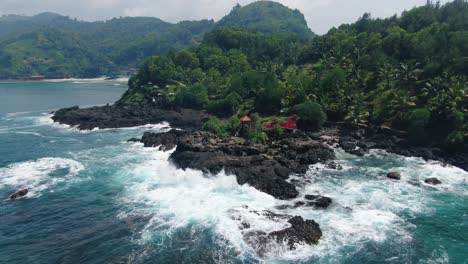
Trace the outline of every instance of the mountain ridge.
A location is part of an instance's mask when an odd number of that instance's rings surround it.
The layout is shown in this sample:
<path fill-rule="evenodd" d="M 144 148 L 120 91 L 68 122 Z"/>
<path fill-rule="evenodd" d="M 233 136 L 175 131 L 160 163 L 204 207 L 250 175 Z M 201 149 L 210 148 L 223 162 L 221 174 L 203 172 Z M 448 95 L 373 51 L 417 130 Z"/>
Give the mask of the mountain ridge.
<path fill-rule="evenodd" d="M 18 79 L 27 78 L 32 75 L 43 75 L 49 78 L 82 77 L 96 77 L 102 75 L 117 75 L 119 70 L 139 67 L 145 58 L 154 55 L 162 55 L 198 45 L 202 42 L 203 36 L 214 29 L 222 27 L 233 27 L 258 33 L 292 35 L 307 39 L 315 36 L 308 27 L 303 15 L 297 10 L 293 10 L 281 4 L 269 1 L 258 1 L 243 7 L 235 6 L 231 12 L 217 22 L 213 20 L 183 21 L 176 23 L 170 23 L 154 17 L 121 17 L 103 21 L 88 22 L 51 12 L 40 13 L 32 16 L 14 15 L 5 15 L 0 18 L 0 79 Z M 78 51 L 74 54 L 67 52 L 68 49 Z M 63 58 L 67 58 L 71 61 L 69 66 Z M 77 62 L 83 69 L 76 69 Z M 74 45 L 79 43 L 81 47 Z"/>

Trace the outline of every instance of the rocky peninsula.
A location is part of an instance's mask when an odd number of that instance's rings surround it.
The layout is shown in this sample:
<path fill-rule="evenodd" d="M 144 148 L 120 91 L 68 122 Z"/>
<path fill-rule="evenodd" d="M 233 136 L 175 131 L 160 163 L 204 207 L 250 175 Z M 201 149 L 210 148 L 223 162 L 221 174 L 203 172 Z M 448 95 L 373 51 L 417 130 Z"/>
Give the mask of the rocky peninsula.
<path fill-rule="evenodd" d="M 467 156 L 462 153 L 448 153 L 436 148 L 411 146 L 406 142 L 405 133 L 383 127 L 352 126 L 347 124 L 327 123 L 324 128 L 316 132 L 306 132 L 299 130 L 279 135 L 271 135 L 267 141 L 254 143 L 245 138 L 237 136 L 220 137 L 201 128 L 212 116 L 204 111 L 179 108 L 160 108 L 148 104 L 139 107 L 116 105 L 83 109 L 76 107 L 62 109 L 55 112 L 52 118 L 55 122 L 71 125 L 83 130 L 98 128 L 113 128 L 137 126 L 151 123 L 168 122 L 176 128 L 164 133 L 146 133 L 140 138 L 128 139 L 130 141 L 143 143 L 145 147 L 156 147 L 163 152 L 175 149 L 170 156 L 169 161 L 179 168 L 200 170 L 209 175 L 214 175 L 223 172 L 236 176 L 237 181 L 240 185 L 247 184 L 280 200 L 296 199 L 294 204 L 279 205 L 276 209 L 281 211 L 290 208 L 304 207 L 316 210 L 325 209 L 333 203 L 332 198 L 320 195 L 307 195 L 300 197 L 294 181 L 288 180 L 291 175 L 304 175 L 312 164 L 324 163 L 331 168 L 340 169 L 338 164 L 334 163 L 334 148 L 340 148 L 349 153 L 360 156 L 365 155 L 370 149 L 378 148 L 406 156 L 414 156 L 436 160 L 455 165 L 467 170 Z M 249 243 L 255 243 L 258 255 L 264 254 L 268 243 L 285 241 L 292 250 L 297 243 L 308 244 L 317 244 L 322 234 L 319 224 L 311 220 L 305 220 L 301 217 L 275 213 L 270 211 L 258 211 L 246 209 L 253 213 L 274 219 L 286 219 L 289 227 L 269 233 L 250 231 L 243 232 L 245 240 Z M 239 229 L 242 230 L 251 225 L 233 212 L 233 219 L 239 223 Z M 441 182 L 437 179 L 430 179 L 430 183 Z M 391 178 L 398 180 L 398 176 Z"/>

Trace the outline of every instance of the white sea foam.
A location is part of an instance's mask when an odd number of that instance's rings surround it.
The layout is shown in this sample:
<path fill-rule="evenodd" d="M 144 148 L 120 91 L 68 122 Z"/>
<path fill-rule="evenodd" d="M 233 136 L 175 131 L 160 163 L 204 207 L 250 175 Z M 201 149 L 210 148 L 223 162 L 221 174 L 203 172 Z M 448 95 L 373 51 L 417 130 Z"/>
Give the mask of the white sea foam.
<path fill-rule="evenodd" d="M 53 187 L 62 182 L 72 180 L 80 171 L 84 169 L 83 165 L 75 160 L 59 158 L 43 158 L 36 160 L 23 162 L 12 164 L 6 167 L 0 168 L 0 188 L 10 187 L 13 190 L 24 188 L 28 188 L 30 192 L 29 197 L 40 196 L 44 191 L 48 190 L 53 191 Z M 54 173 L 61 169 L 65 170 L 63 175 L 54 175 Z"/>
<path fill-rule="evenodd" d="M 387 169 L 354 165 L 358 157 L 338 154 L 338 163 L 343 166 L 343 170 L 333 170 L 322 164 L 314 165 L 303 179 L 306 184 L 300 190 L 300 198 L 290 201 L 280 201 L 247 185 L 242 186 L 238 185 L 235 177 L 222 173 L 206 177 L 201 171 L 177 169 L 167 161 L 171 152 L 162 152 L 152 148 L 142 148 L 141 144 L 129 144 L 131 153 L 145 157 L 138 162 L 125 167 L 114 178 L 126 187 L 120 200 L 124 206 L 119 216 L 123 218 L 143 215 L 151 218 L 142 231 L 139 243 L 147 243 L 155 237 L 166 236 L 170 238 L 178 228 L 187 227 L 194 224 L 199 227 L 212 228 L 223 241 L 228 241 L 226 246 L 245 256 L 251 256 L 256 254 L 257 245 L 247 242 L 245 235 L 250 231 L 262 231 L 266 233 L 288 227 L 287 218 L 272 218 L 260 213 L 265 210 L 280 214 L 299 215 L 307 219 L 314 219 L 321 227 L 324 235 L 317 246 L 300 245 L 294 250 L 290 250 L 286 244 L 271 243 L 267 247 L 266 253 L 258 258 L 269 262 L 282 261 L 294 261 L 315 258 L 340 261 L 350 254 L 358 252 L 369 242 L 380 243 L 390 240 L 402 247 L 411 243 L 413 226 L 407 222 L 404 215 L 431 214 L 432 194 L 434 190 L 422 184 L 411 184 L 417 175 L 431 171 L 431 175 L 447 179 L 446 184 L 450 186 L 463 183 L 466 173 L 454 168 L 413 158 L 395 157 L 402 163 L 400 167 L 389 168 L 400 171 L 404 178 L 400 181 L 389 180 L 385 176 Z M 293 204 L 305 194 L 319 194 L 332 197 L 334 202 L 327 210 L 316 210 L 308 208 L 301 208 L 278 210 L 276 206 L 284 204 Z M 242 221 L 248 222 L 250 226 L 243 229 L 240 225 Z M 388 159 L 387 154 L 383 153 L 378 159 Z"/>
<path fill-rule="evenodd" d="M 468 183 L 468 173 L 462 169 L 436 161 L 425 161 L 421 158 L 413 157 L 406 157 L 394 154 L 388 153 L 382 150 L 371 150 L 369 157 L 391 159 L 401 161 L 401 166 L 389 168 L 389 171 L 396 171 L 402 174 L 403 180 L 413 184 L 417 183 L 442 191 L 448 191 L 462 193 L 467 195 L 466 187 Z M 426 178 L 439 178 L 443 184 L 434 186 L 423 183 Z"/>
<path fill-rule="evenodd" d="M 99 132 L 124 130 L 156 130 L 165 131 L 171 128 L 169 122 L 163 122 L 156 124 L 148 124 L 137 126 L 130 127 L 114 128 L 104 128 L 102 129 L 97 127 L 91 130 L 81 130 L 76 126 L 72 126 L 55 122 L 52 119 L 53 114 L 44 114 L 39 116 L 35 117 L 35 123 L 39 125 L 46 125 L 53 126 L 57 128 L 69 130 L 74 132 L 83 133 L 90 133 Z"/>
<path fill-rule="evenodd" d="M 167 162 L 170 152 L 161 152 L 151 149 L 145 161 L 123 171 L 118 177 L 127 187 L 121 201 L 129 207 L 120 216 L 124 218 L 130 215 L 154 215 L 143 232 L 143 244 L 164 227 L 168 236 L 175 230 L 195 222 L 200 225 L 211 227 L 237 251 L 246 254 L 253 254 L 255 245 L 244 242 L 244 235 L 249 231 L 262 231 L 266 233 L 288 227 L 287 219 L 272 219 L 258 212 L 266 210 L 281 214 L 300 215 L 307 219 L 313 219 L 321 225 L 324 235 L 318 246 L 299 245 L 296 250 L 289 250 L 285 244 L 272 243 L 263 257 L 270 260 L 298 260 L 312 257 L 331 256 L 336 255 L 343 248 L 350 245 L 358 245 L 369 241 L 382 242 L 390 235 L 398 237 L 403 241 L 410 238 L 403 221 L 396 213 L 408 208 L 417 212 L 423 206 L 417 203 L 407 205 L 405 196 L 394 201 L 392 196 L 401 195 L 400 186 L 389 186 L 390 192 L 383 191 L 379 182 L 364 182 L 349 180 L 341 185 L 328 180 L 316 181 L 301 190 L 301 195 L 316 193 L 332 196 L 336 204 L 327 210 L 293 209 L 282 211 L 275 209 L 276 206 L 285 203 L 246 185 L 239 186 L 235 178 L 222 173 L 209 177 L 204 176 L 201 172 L 189 169 L 185 171 L 176 168 Z M 234 219 L 241 219 L 248 222 L 250 227 L 244 230 L 239 229 L 239 222 Z M 415 194 L 410 201 L 416 201 L 420 196 Z M 409 184 L 409 190 L 418 188 Z M 318 175 L 308 175 L 312 178 Z M 323 169 L 324 165 L 317 165 Z M 317 169 L 316 174 L 321 172 Z"/>
<path fill-rule="evenodd" d="M 146 161 L 122 172 L 119 178 L 128 186 L 122 201 L 129 206 L 129 210 L 121 214 L 122 218 L 134 214 L 152 214 L 157 210 L 158 214 L 150 222 L 143 233 L 143 240 L 149 240 L 156 229 L 161 226 L 166 226 L 168 234 L 180 227 L 184 227 L 194 222 L 209 227 L 213 227 L 218 235 L 229 241 L 231 246 L 240 252 L 246 251 L 246 245 L 237 224 L 232 218 L 232 210 L 235 209 L 241 212 L 244 205 L 252 209 L 261 210 L 272 208 L 279 203 L 276 199 L 249 186 L 240 186 L 234 176 L 229 176 L 223 173 L 210 177 L 205 177 L 202 172 L 188 169 L 184 171 L 176 168 L 167 161 L 170 152 L 161 152 L 153 150 L 145 155 L 150 155 Z M 246 215 L 250 222 L 252 228 L 268 231 L 272 231 L 284 227 L 284 223 L 279 223 L 272 221 L 266 221 L 265 217 L 254 217 Z"/>

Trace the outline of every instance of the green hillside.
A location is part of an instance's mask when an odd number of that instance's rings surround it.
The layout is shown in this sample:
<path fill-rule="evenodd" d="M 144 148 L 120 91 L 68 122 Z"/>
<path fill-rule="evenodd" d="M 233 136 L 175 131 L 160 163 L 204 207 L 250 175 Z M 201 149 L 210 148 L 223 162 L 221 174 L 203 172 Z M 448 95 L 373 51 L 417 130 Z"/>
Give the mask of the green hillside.
<path fill-rule="evenodd" d="M 78 77 L 92 77 L 117 74 L 120 70 L 140 66 L 144 59 L 153 55 L 162 55 L 199 45 L 203 39 L 204 34 L 215 28 L 233 27 L 259 33 L 270 34 L 284 34 L 286 39 L 292 34 L 297 37 L 307 39 L 313 36 L 300 12 L 276 3 L 267 1 L 260 1 L 243 7 L 236 6 L 230 14 L 217 23 L 211 20 L 193 21 L 186 21 L 175 24 L 168 23 L 156 18 L 142 17 L 135 17 L 115 18 L 107 21 L 91 22 L 80 21 L 52 13 L 43 13 L 32 17 L 13 15 L 0 17 L 0 79 L 9 79 L 26 78 L 34 74 L 44 75 L 49 78 Z M 267 57 L 277 51 L 267 48 L 276 44 L 265 42 L 266 48 L 264 53 Z"/>
<path fill-rule="evenodd" d="M 26 78 L 34 74 L 40 74 L 50 78 L 77 77 L 94 77 L 106 74 L 117 74 L 120 69 L 138 66 L 144 58 L 156 54 L 165 54 L 171 51 L 177 51 L 197 44 L 201 41 L 203 34 L 214 27 L 214 22 L 209 20 L 195 21 L 189 21 L 173 24 L 154 18 L 118 18 L 103 22 L 83 22 L 53 13 L 44 13 L 32 17 L 16 16 L 5 16 L 0 18 L 0 79 L 7 79 Z"/>
<path fill-rule="evenodd" d="M 204 109 L 222 118 L 234 116 L 231 120 L 238 120 L 237 116 L 257 113 L 269 121 L 278 120 L 278 116 L 298 113 L 299 125 L 305 130 L 318 128 L 323 122 L 326 114 L 329 121 L 344 122 L 354 125 L 385 125 L 408 133 L 411 144 L 422 146 L 435 146 L 450 150 L 468 150 L 468 144 L 468 1 L 458 0 L 443 5 L 429 3 L 387 19 L 374 19 L 367 13 L 355 23 L 330 30 L 327 34 L 308 40 L 292 37 L 286 38 L 283 34 L 271 35 L 255 33 L 234 28 L 219 28 L 207 34 L 199 47 L 162 57 L 156 56 L 149 58 L 139 72 L 129 83 L 130 88 L 121 100 L 120 104 L 151 103 L 156 97 L 162 106 L 178 106 L 187 108 Z M 222 124 L 217 119 L 209 124 L 217 134 L 225 135 L 231 123 Z"/>
<path fill-rule="evenodd" d="M 308 27 L 304 16 L 300 11 L 291 9 L 281 4 L 270 1 L 258 1 L 243 7 L 239 5 L 235 6 L 229 15 L 226 16 L 217 23 L 218 26 L 223 27 L 234 27 L 265 34 L 276 34 L 297 35 L 308 39 L 314 35 Z"/>
<path fill-rule="evenodd" d="M 96 76 L 96 73 L 108 73 L 115 72 L 117 68 L 114 63 L 104 56 L 96 52 L 80 39 L 73 35 L 52 29 L 35 32 L 26 33 L 3 42 L 0 45 L 1 49 L 0 54 L 0 79 L 11 78 L 23 78 L 31 75 L 40 74 L 45 75 L 49 78 L 80 77 Z"/>

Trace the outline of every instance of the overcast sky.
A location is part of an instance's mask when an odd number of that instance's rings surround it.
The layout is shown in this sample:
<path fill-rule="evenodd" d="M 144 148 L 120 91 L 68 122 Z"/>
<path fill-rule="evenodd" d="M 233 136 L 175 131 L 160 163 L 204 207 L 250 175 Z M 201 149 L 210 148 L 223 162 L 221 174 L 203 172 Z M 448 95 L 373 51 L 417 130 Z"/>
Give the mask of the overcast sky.
<path fill-rule="evenodd" d="M 55 12 L 88 21 L 99 20 L 106 20 L 114 17 L 125 16 L 150 16 L 157 17 L 170 22 L 177 22 L 183 20 L 213 19 L 217 20 L 229 12 L 236 3 L 243 5 L 256 1 L 254 0 L 0 0 L 0 14 L 19 14 L 30 15 L 46 11 Z M 321 34 L 325 33 L 334 26 L 355 21 L 365 12 L 370 12 L 373 17 L 387 17 L 419 5 L 425 4 L 427 0 L 277 0 L 281 3 L 291 8 L 298 9 L 305 14 L 309 27 L 316 33 Z M 442 4 L 449 0 L 441 0 Z"/>

